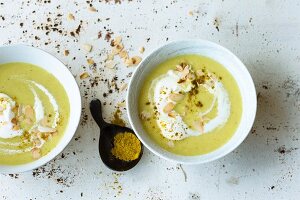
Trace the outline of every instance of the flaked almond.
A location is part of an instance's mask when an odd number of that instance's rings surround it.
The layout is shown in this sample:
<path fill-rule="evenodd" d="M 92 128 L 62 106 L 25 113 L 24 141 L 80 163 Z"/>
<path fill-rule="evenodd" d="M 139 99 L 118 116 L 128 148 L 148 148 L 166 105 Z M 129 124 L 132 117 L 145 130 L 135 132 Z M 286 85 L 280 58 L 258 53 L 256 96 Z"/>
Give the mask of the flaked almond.
<path fill-rule="evenodd" d="M 29 118 L 25 118 L 24 121 L 27 125 L 30 125 L 34 122 Z"/>
<path fill-rule="evenodd" d="M 86 72 L 85 72 L 81 74 L 80 77 L 81 81 L 83 79 L 85 79 L 89 77 L 89 74 Z"/>
<path fill-rule="evenodd" d="M 16 118 L 12 118 L 11 121 L 12 122 L 10 123 L 17 124 L 17 119 Z"/>
<path fill-rule="evenodd" d="M 75 20 L 75 18 L 73 14 L 72 13 L 68 13 L 67 18 L 68 22 L 69 21 Z"/>
<path fill-rule="evenodd" d="M 174 109 L 175 105 L 174 103 L 170 102 L 163 108 L 163 112 L 168 113 L 172 111 Z"/>
<path fill-rule="evenodd" d="M 140 53 L 144 53 L 145 49 L 144 47 L 141 47 L 139 50 Z"/>
<path fill-rule="evenodd" d="M 116 65 L 116 62 L 112 61 L 114 60 L 110 60 L 106 62 L 105 63 L 105 67 L 112 69 L 114 69 Z"/>
<path fill-rule="evenodd" d="M 120 87 L 120 91 L 124 91 L 127 87 L 128 84 L 127 83 L 123 83 Z"/>
<path fill-rule="evenodd" d="M 64 56 L 68 56 L 69 54 L 69 50 L 64 50 Z"/>
<path fill-rule="evenodd" d="M 41 144 L 42 144 L 40 139 L 38 138 L 34 138 L 36 139 L 32 139 L 34 140 L 32 141 L 35 146 L 41 146 Z"/>
<path fill-rule="evenodd" d="M 91 6 L 89 8 L 88 6 L 88 11 L 93 12 L 97 12 L 97 9 Z"/>
<path fill-rule="evenodd" d="M 188 73 L 187 76 L 188 79 L 191 80 L 195 80 L 196 77 L 195 76 L 193 73 Z"/>
<path fill-rule="evenodd" d="M 172 111 L 168 113 L 168 116 L 173 118 L 177 117 L 176 116 L 175 112 Z"/>
<path fill-rule="evenodd" d="M 116 105 L 119 107 L 125 107 L 126 105 L 126 103 L 124 102 L 120 102 Z"/>
<path fill-rule="evenodd" d="M 206 74 L 201 70 L 197 70 L 196 72 L 197 76 L 204 76 Z"/>
<path fill-rule="evenodd" d="M 93 59 L 92 58 L 88 58 L 87 61 L 87 62 L 89 65 L 93 65 L 95 63 Z"/>
<path fill-rule="evenodd" d="M 38 148 L 34 148 L 31 150 L 32 156 L 34 159 L 37 159 L 41 157 L 41 150 Z"/>
<path fill-rule="evenodd" d="M 84 50 L 88 52 L 91 52 L 92 48 L 92 45 L 88 44 L 84 44 L 83 47 Z"/>
<path fill-rule="evenodd" d="M 113 46 L 120 44 L 121 44 L 122 40 L 122 37 L 120 36 L 116 36 L 118 37 L 114 38 L 112 42 Z"/>
<path fill-rule="evenodd" d="M 151 114 L 150 113 L 146 111 L 142 111 L 140 115 L 140 116 L 142 120 L 146 120 L 151 118 Z"/>
<path fill-rule="evenodd" d="M 181 101 L 184 97 L 184 95 L 182 94 L 176 93 L 172 93 L 169 95 L 169 99 L 176 102 Z"/>
<path fill-rule="evenodd" d="M 106 61 L 113 60 L 114 59 L 114 55 L 115 54 L 111 53 L 107 55 Z"/>
<path fill-rule="evenodd" d="M 20 130 L 20 127 L 17 125 L 13 125 L 12 130 L 15 131 Z"/>
<path fill-rule="evenodd" d="M 51 127 L 41 126 L 39 125 L 37 128 L 37 130 L 41 133 L 51 133 L 57 131 L 56 129 Z"/>
<path fill-rule="evenodd" d="M 118 52 L 119 53 L 124 49 L 124 45 L 122 44 L 116 44 L 114 47 L 117 53 Z"/>
<path fill-rule="evenodd" d="M 119 52 L 119 56 L 124 59 L 127 59 L 129 56 L 127 51 L 125 50 L 121 50 L 123 51 Z"/>
<path fill-rule="evenodd" d="M 27 105 L 28 106 L 25 106 L 24 110 L 25 108 L 25 116 L 30 119 L 33 119 L 34 117 L 34 110 L 31 106 Z"/>
<path fill-rule="evenodd" d="M 186 66 L 181 73 L 181 78 L 184 78 L 182 79 L 186 78 L 186 76 L 190 73 L 190 69 L 189 66 Z"/>
<path fill-rule="evenodd" d="M 182 72 L 184 68 L 183 67 L 182 65 L 176 65 L 176 70 L 180 72 Z"/>
<path fill-rule="evenodd" d="M 125 60 L 125 65 L 128 66 L 132 66 L 137 65 L 141 62 L 142 58 L 138 56 L 135 56 L 131 58 Z"/>

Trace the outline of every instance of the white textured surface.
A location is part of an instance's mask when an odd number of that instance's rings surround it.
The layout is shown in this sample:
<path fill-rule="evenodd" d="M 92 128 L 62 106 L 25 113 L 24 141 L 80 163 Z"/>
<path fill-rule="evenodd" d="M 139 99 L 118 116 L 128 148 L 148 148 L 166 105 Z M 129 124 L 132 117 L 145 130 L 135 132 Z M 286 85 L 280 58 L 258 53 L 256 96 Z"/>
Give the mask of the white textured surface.
<path fill-rule="evenodd" d="M 299 142 L 300 122 L 300 17 L 299 13 L 300 5 L 297 1 L 262 0 L 248 1 L 206 1 L 202 0 L 178 1 L 135 1 L 118 4 L 95 1 L 92 5 L 98 9 L 97 13 L 89 12 L 85 1 L 42 1 L 11 1 L 0 0 L 0 45 L 20 43 L 32 44 L 53 54 L 67 64 L 74 75 L 78 75 L 84 71 L 83 65 L 87 66 L 84 50 L 79 50 L 85 42 L 93 45 L 93 51 L 87 55 L 97 62 L 97 72 L 90 76 L 100 76 L 111 79 L 117 73 L 119 86 L 123 78 L 128 82 L 127 74 L 135 69 L 119 64 L 115 70 L 104 68 L 102 62 L 110 45 L 104 39 L 94 40 L 99 30 L 105 35 L 104 27 L 111 29 L 114 35 L 121 35 L 131 55 L 138 54 L 138 49 L 142 46 L 146 47 L 145 55 L 168 40 L 192 38 L 208 39 L 225 46 L 242 59 L 253 76 L 259 96 L 257 118 L 252 133 L 238 149 L 224 158 L 214 162 L 198 166 L 182 166 L 187 175 L 186 183 L 180 166 L 160 159 L 146 150 L 140 164 L 131 171 L 120 174 L 111 172 L 100 161 L 97 151 L 98 129 L 91 118 L 86 106 L 90 99 L 96 96 L 107 103 L 104 110 L 107 120 L 111 119 L 117 103 L 125 98 L 125 92 L 113 93 L 104 98 L 102 93 L 108 91 L 107 83 L 101 82 L 92 88 L 88 79 L 84 82 L 76 77 L 80 86 L 84 104 L 83 116 L 88 115 L 87 123 L 82 123 L 71 143 L 58 158 L 36 171 L 13 175 L 0 175 L 0 199 L 162 199 L 298 199 L 300 192 L 300 157 Z M 46 30 L 38 30 L 37 26 L 42 23 L 47 23 L 47 18 L 55 19 L 58 14 L 63 14 L 56 20 L 63 22 L 58 28 L 68 32 L 76 29 L 81 19 L 83 21 L 80 35 L 75 38 L 69 35 L 65 36 L 53 31 L 46 35 Z M 70 12 L 74 14 L 75 21 L 66 21 L 66 15 Z M 64 56 L 62 52 L 66 49 L 70 49 L 70 56 Z M 188 11 L 199 11 L 190 16 Z M 22 29 L 19 23 L 23 23 Z"/>

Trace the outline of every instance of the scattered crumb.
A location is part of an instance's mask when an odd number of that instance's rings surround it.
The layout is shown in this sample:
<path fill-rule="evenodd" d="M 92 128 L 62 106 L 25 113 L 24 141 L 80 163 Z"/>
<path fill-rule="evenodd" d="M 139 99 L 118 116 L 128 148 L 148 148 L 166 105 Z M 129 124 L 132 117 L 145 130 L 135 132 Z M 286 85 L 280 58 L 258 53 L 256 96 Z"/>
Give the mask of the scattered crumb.
<path fill-rule="evenodd" d="M 80 77 L 81 81 L 83 79 L 85 79 L 89 77 L 89 74 L 86 72 L 85 72 L 81 74 Z"/>
<path fill-rule="evenodd" d="M 69 54 L 69 50 L 64 50 L 64 56 L 68 56 Z"/>
<path fill-rule="evenodd" d="M 139 50 L 140 53 L 144 53 L 145 49 L 144 47 L 141 47 Z"/>
<path fill-rule="evenodd" d="M 95 64 L 94 60 L 92 58 L 88 58 L 87 61 L 88 64 L 91 65 Z"/>

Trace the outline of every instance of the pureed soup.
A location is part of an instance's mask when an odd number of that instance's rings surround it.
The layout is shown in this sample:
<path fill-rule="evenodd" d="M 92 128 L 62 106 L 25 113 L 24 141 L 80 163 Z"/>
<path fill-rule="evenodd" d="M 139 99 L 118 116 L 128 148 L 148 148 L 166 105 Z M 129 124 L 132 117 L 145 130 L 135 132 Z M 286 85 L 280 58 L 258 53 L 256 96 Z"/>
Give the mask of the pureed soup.
<path fill-rule="evenodd" d="M 60 82 L 51 74 L 39 67 L 31 64 L 18 62 L 14 63 L 0 64 L 0 164 L 5 165 L 17 165 L 31 162 L 47 154 L 56 146 L 63 135 L 69 120 L 70 106 L 67 94 Z"/>
<path fill-rule="evenodd" d="M 139 104 L 139 113 L 143 126 L 146 131 L 155 142 L 168 151 L 176 154 L 189 156 L 206 154 L 217 149 L 226 143 L 233 135 L 239 125 L 242 113 L 242 104 L 241 95 L 237 84 L 235 80 L 225 67 L 213 60 L 207 57 L 196 55 L 182 55 L 170 59 L 158 65 L 146 78 L 140 91 Z"/>

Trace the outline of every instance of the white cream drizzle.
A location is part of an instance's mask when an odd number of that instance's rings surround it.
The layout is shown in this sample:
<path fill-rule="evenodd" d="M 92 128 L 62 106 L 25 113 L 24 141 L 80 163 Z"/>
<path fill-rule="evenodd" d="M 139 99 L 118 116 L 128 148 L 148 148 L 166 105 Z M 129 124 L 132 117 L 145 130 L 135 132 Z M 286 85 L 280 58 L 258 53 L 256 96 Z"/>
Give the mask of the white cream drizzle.
<path fill-rule="evenodd" d="M 59 108 L 55 98 L 53 96 L 44 86 L 31 80 L 20 80 L 27 82 L 31 84 L 30 89 L 34 97 L 35 122 L 28 132 L 31 133 L 37 130 L 40 132 L 54 132 L 56 127 L 59 120 L 59 111 L 58 113 Z M 6 108 L 3 112 L 3 115 L 0 115 L 0 134 L 0 138 L 6 139 L 16 137 L 22 135 L 24 131 L 21 129 L 17 131 L 13 131 L 12 128 L 13 124 L 11 123 L 11 119 L 15 117 L 15 116 L 12 110 L 15 106 L 15 102 L 6 94 L 0 93 L 0 97 L 7 99 Z M 0 152 L 7 154 L 17 154 L 31 151 L 34 147 L 41 148 L 46 141 L 39 136 L 30 135 L 30 140 L 38 139 L 40 142 L 40 144 L 35 146 L 36 147 L 31 146 L 24 149 L 14 149 L 1 147 L 1 146 L 8 146 L 15 148 L 23 144 L 20 142 L 12 142 L 0 141 L 0 148 Z M 53 122 L 51 128 L 40 125 L 41 120 L 43 120 L 45 115 L 44 107 L 42 102 L 39 97 L 36 91 L 33 86 L 35 86 L 45 94 L 48 98 L 53 108 L 55 114 Z M 5 125 L 1 124 L 1 123 L 5 121 Z M 29 144 L 30 142 L 26 143 Z"/>
<path fill-rule="evenodd" d="M 202 112 L 199 111 L 199 117 L 203 117 L 212 111 L 217 101 L 217 116 L 204 124 L 203 131 L 195 130 L 188 127 L 184 122 L 182 118 L 179 114 L 174 111 L 175 113 L 173 117 L 171 117 L 163 111 L 166 105 L 171 102 L 175 104 L 177 103 L 168 98 L 171 93 L 188 92 L 192 89 L 193 85 L 189 80 L 179 84 L 178 82 L 181 78 L 179 72 L 173 70 L 169 70 L 166 74 L 161 75 L 152 82 L 149 92 L 149 99 L 154 103 L 157 108 L 158 112 L 158 116 L 157 123 L 161 131 L 162 135 L 166 138 L 170 140 L 181 140 L 187 137 L 199 135 L 203 133 L 207 133 L 212 131 L 216 128 L 221 126 L 225 124 L 228 119 L 230 115 L 230 102 L 228 94 L 222 83 L 218 81 L 211 78 L 211 80 L 214 84 L 214 88 L 210 87 L 211 82 L 203 85 L 214 97 L 211 105 L 206 111 Z"/>

